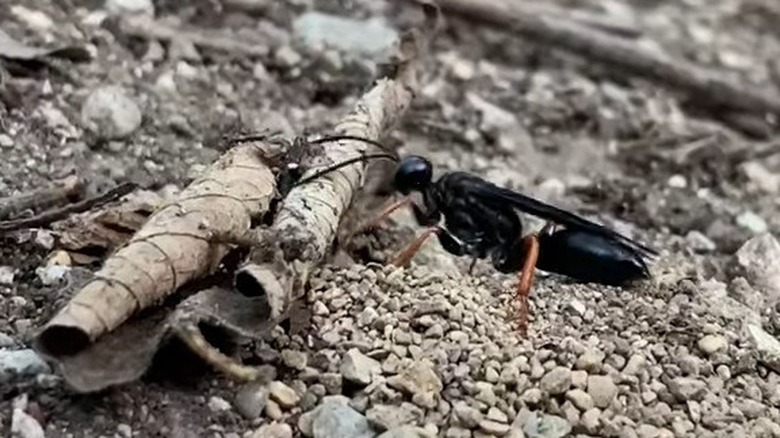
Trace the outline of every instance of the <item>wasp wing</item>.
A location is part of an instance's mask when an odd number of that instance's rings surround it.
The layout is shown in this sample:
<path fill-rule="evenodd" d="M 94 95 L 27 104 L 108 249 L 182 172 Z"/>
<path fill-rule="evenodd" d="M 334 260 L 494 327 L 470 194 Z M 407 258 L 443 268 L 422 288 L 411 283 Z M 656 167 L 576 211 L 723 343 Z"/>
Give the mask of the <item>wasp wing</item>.
<path fill-rule="evenodd" d="M 658 255 L 658 252 L 642 244 L 620 234 L 602 225 L 597 224 L 575 214 L 514 191 L 493 184 L 483 180 L 483 184 L 473 184 L 468 188 L 472 195 L 484 201 L 510 204 L 515 208 L 526 213 L 548 220 L 571 229 L 578 229 L 613 239 L 652 255 Z"/>

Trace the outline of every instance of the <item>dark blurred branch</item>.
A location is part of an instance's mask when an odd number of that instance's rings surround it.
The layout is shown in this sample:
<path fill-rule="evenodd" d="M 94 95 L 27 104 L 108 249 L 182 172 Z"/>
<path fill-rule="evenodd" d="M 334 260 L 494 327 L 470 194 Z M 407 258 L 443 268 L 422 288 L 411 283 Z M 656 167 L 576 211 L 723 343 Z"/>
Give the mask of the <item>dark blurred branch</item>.
<path fill-rule="evenodd" d="M 439 4 L 444 11 L 462 16 L 469 20 L 506 29 L 528 39 L 532 42 L 566 50 L 578 55 L 619 69 L 622 73 L 650 80 L 666 85 L 687 95 L 690 99 L 689 103 L 717 114 L 727 113 L 738 114 L 741 126 L 750 118 L 752 134 L 758 133 L 755 124 L 763 124 L 770 130 L 770 116 L 780 117 L 780 96 L 773 88 L 761 88 L 729 80 L 724 72 L 703 68 L 683 59 L 675 58 L 663 52 L 649 50 L 636 42 L 623 38 L 616 37 L 592 27 L 584 26 L 574 21 L 526 8 L 524 3 L 507 0 L 440 0 Z M 739 124 L 729 122 L 734 118 L 726 116 L 726 121 L 733 125 Z"/>

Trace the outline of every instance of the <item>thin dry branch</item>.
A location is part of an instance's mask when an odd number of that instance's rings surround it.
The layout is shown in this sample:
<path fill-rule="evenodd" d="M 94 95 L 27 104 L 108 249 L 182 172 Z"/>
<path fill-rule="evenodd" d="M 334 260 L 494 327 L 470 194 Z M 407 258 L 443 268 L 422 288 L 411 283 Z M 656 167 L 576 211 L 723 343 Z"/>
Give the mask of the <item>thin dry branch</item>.
<path fill-rule="evenodd" d="M 132 183 L 123 183 L 103 194 L 83 200 L 79 202 L 43 212 L 35 216 L 28 218 L 0 222 L 0 234 L 27 228 L 41 227 L 66 218 L 72 214 L 82 213 L 91 209 L 96 208 L 118 199 L 134 190 L 136 185 Z"/>
<path fill-rule="evenodd" d="M 74 176 L 70 176 L 54 183 L 49 187 L 34 190 L 27 193 L 0 198 L 0 219 L 4 219 L 11 218 L 27 210 L 39 211 L 48 209 L 79 200 L 83 196 L 85 189 L 85 185 L 81 178 Z"/>
<path fill-rule="evenodd" d="M 549 2 L 542 2 L 523 0 L 519 2 L 518 8 L 522 8 L 525 12 L 531 11 L 536 14 L 541 14 L 546 15 L 560 19 L 571 20 L 583 25 L 595 28 L 625 38 L 637 38 L 642 35 L 642 31 L 637 26 L 635 20 L 615 19 L 616 17 L 608 15 L 577 8 L 564 8 Z"/>
<path fill-rule="evenodd" d="M 442 9 L 465 17 L 470 20 L 504 28 L 525 37 L 534 42 L 564 49 L 583 57 L 619 68 L 625 73 L 662 83 L 686 93 L 692 97 L 697 105 L 710 109 L 727 109 L 737 112 L 747 112 L 764 116 L 770 113 L 780 118 L 780 95 L 771 88 L 764 89 L 728 80 L 722 72 L 706 69 L 685 60 L 647 49 L 633 41 L 613 36 L 568 20 L 563 20 L 523 8 L 523 3 L 506 0 L 439 0 Z"/>
<path fill-rule="evenodd" d="M 252 262 L 239 269 L 236 276 L 236 286 L 244 295 L 256 295 L 264 293 L 268 296 L 273 318 L 283 314 L 301 294 L 311 272 L 325 257 L 333 241 L 343 214 L 363 182 L 366 164 L 359 162 L 323 176 L 309 183 L 298 186 L 291 191 L 281 205 L 273 223 L 262 235 L 264 240 L 251 256 Z M 419 28 L 411 30 L 402 36 L 398 46 L 393 73 L 377 81 L 372 89 L 363 95 L 350 112 L 334 129 L 337 135 L 348 135 L 378 140 L 396 125 L 409 108 L 419 87 L 418 78 L 422 56 L 439 27 L 440 18 L 438 7 L 430 3 L 421 1 L 426 20 Z M 323 145 L 322 163 L 309 169 L 304 178 L 325 167 L 366 153 L 367 145 L 362 142 L 344 140 Z"/>
<path fill-rule="evenodd" d="M 213 241 L 212 235 L 240 235 L 248 231 L 252 221 L 266 211 L 275 192 L 275 177 L 260 156 L 257 143 L 250 143 L 229 150 L 201 177 L 192 182 L 178 197 L 155 212 L 138 232 L 122 247 L 109 257 L 94 277 L 75 294 L 65 307 L 46 324 L 36 338 L 36 347 L 47 356 L 57 358 L 75 354 L 85 349 L 100 336 L 112 331 L 138 311 L 159 303 L 182 286 L 197 278 L 213 273 L 229 250 L 229 245 Z"/>
<path fill-rule="evenodd" d="M 176 40 L 185 41 L 197 46 L 226 53 L 254 57 L 263 57 L 268 55 L 270 48 L 262 41 L 246 41 L 245 37 L 241 39 L 213 31 L 193 30 L 188 30 L 171 26 L 143 15 L 124 17 L 119 23 L 119 29 L 125 35 L 139 38 L 160 40 L 168 42 Z"/>

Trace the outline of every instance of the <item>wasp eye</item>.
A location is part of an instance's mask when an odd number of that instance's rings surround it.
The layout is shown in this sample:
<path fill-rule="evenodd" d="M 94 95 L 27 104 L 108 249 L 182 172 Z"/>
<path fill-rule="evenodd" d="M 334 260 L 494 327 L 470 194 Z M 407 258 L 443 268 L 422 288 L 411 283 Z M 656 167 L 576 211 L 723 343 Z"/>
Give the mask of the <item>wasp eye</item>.
<path fill-rule="evenodd" d="M 407 194 L 414 190 L 421 190 L 427 186 L 432 181 L 432 164 L 425 158 L 418 156 L 408 156 L 402 160 L 396 172 L 395 177 L 394 184 L 397 190 L 403 194 Z"/>

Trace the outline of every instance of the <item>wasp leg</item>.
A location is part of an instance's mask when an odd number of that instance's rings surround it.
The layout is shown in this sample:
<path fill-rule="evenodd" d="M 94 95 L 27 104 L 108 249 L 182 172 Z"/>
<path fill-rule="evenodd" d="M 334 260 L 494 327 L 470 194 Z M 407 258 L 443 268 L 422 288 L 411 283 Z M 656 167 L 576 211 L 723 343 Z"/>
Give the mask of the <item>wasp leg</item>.
<path fill-rule="evenodd" d="M 527 335 L 528 321 L 528 310 L 529 308 L 528 297 L 533 284 L 534 276 L 539 254 L 539 242 L 537 234 L 532 234 L 523 238 L 523 250 L 525 255 L 523 266 L 518 275 L 519 280 L 518 282 L 517 295 L 520 301 L 519 318 L 519 327 L 523 336 Z"/>
<path fill-rule="evenodd" d="M 402 199 L 394 201 L 389 204 L 375 217 L 359 227 L 353 234 L 357 234 L 372 231 L 378 228 L 381 222 L 388 217 L 394 212 L 402 207 L 409 205 L 412 201 L 407 197 L 402 198 Z"/>
<path fill-rule="evenodd" d="M 418 252 L 425 241 L 434 235 L 442 233 L 444 230 L 438 226 L 428 228 L 424 231 L 402 251 L 389 263 L 401 267 L 408 266 L 411 260 L 417 252 Z"/>
<path fill-rule="evenodd" d="M 468 273 L 470 275 L 472 275 L 478 259 L 477 257 L 473 257 L 471 262 L 469 266 Z"/>

